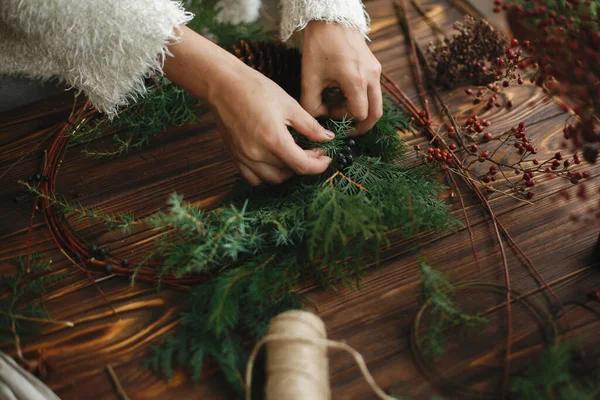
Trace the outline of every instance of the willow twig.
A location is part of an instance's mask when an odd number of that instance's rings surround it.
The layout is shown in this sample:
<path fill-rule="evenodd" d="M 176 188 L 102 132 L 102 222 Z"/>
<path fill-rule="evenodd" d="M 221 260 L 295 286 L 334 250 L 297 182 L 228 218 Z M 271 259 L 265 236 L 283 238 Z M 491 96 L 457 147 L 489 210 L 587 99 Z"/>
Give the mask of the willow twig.
<path fill-rule="evenodd" d="M 106 369 L 110 376 L 121 400 L 130 400 L 128 396 L 122 386 L 118 378 L 111 365 L 107 363 L 106 368 Z"/>
<path fill-rule="evenodd" d="M 474 241 L 474 237 L 471 225 L 468 217 L 468 213 L 465 206 L 464 201 L 462 198 L 459 187 L 450 170 L 448 170 L 447 174 L 449 178 L 452 182 L 457 192 L 458 197 L 461 204 L 461 206 L 465 220 L 466 227 L 469 235 L 472 251 L 473 257 L 479 272 L 481 270 Z"/>
<path fill-rule="evenodd" d="M 75 325 L 73 322 L 69 321 L 56 320 L 48 318 L 41 318 L 31 317 L 15 314 L 10 313 L 0 310 L 0 314 L 6 315 L 13 319 L 17 319 L 30 321 L 42 323 L 47 323 L 59 325 L 64 325 L 70 327 L 74 327 Z"/>
<path fill-rule="evenodd" d="M 416 85 L 419 92 L 419 96 L 425 113 L 425 122 L 427 125 L 431 124 L 431 115 L 427 98 L 423 83 L 421 67 L 417 55 L 416 45 L 409 17 L 407 11 L 406 0 L 396 0 L 394 3 L 394 7 L 398 16 L 401 21 L 403 20 L 405 24 L 401 24 L 405 32 L 406 40 L 409 44 L 410 50 L 411 63 L 413 67 L 413 71 Z"/>

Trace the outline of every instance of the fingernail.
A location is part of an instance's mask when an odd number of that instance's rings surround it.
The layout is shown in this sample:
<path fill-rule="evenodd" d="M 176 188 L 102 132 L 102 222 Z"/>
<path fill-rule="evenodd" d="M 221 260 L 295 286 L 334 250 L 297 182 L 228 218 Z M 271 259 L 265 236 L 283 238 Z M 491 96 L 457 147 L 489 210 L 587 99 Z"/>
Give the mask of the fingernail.
<path fill-rule="evenodd" d="M 325 129 L 325 134 L 326 134 L 328 138 L 332 139 L 336 136 L 335 135 L 332 131 L 326 130 Z"/>

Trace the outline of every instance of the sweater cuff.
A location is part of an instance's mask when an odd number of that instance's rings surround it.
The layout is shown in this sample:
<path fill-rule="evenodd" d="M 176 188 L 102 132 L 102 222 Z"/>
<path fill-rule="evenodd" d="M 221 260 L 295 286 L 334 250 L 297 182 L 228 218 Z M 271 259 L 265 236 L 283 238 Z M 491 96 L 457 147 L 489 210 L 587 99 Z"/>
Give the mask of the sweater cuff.
<path fill-rule="evenodd" d="M 108 65 L 95 59 L 95 71 L 80 71 L 74 75 L 67 74 L 67 81 L 87 95 L 91 103 L 99 110 L 105 113 L 111 118 L 117 114 L 119 109 L 138 100 L 147 93 L 145 79 L 154 74 L 162 74 L 165 57 L 173 55 L 169 52 L 168 46 L 181 41 L 179 27 L 188 23 L 195 16 L 187 11 L 176 1 L 167 1 L 161 16 L 150 20 L 154 22 L 154 26 L 147 24 L 146 29 L 139 32 L 140 37 L 129 42 L 127 48 L 115 48 L 110 55 L 104 57 L 104 62 L 108 61 Z"/>
<path fill-rule="evenodd" d="M 366 39 L 368 39 L 369 27 L 369 17 L 365 10 L 361 0 L 284 0 L 282 4 L 281 34 L 282 40 L 286 41 L 292 36 L 294 32 L 304 29 L 309 22 L 313 20 L 325 21 L 329 23 L 339 23 L 349 27 L 358 29 Z"/>

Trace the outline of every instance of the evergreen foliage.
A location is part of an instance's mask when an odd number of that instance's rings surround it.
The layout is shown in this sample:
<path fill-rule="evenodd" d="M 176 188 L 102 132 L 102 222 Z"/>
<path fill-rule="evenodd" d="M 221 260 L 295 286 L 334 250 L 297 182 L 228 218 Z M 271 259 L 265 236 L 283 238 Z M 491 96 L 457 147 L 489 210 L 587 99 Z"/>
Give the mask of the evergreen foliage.
<path fill-rule="evenodd" d="M 155 76 L 147 87 L 147 92 L 143 100 L 133 104 L 122 110 L 117 118 L 109 119 L 101 114 L 84 121 L 69 133 L 74 143 L 85 143 L 114 132 L 112 148 L 101 151 L 84 149 L 84 153 L 88 156 L 99 157 L 114 157 L 124 155 L 131 149 L 138 149 L 150 143 L 150 137 L 163 132 L 170 126 L 178 126 L 196 119 L 196 114 L 194 108 L 198 100 L 187 92 L 172 83 L 166 78 L 162 76 Z"/>
<path fill-rule="evenodd" d="M 56 206 L 64 213 L 74 216 L 78 223 L 87 220 L 90 224 L 101 223 L 109 230 L 121 229 L 123 233 L 129 233 L 133 225 L 143 221 L 136 219 L 131 212 L 125 213 L 109 213 L 97 207 L 89 208 L 83 207 L 79 202 L 71 202 L 57 198 L 56 196 L 46 194 L 41 192 L 38 187 L 23 181 L 18 181 L 18 183 L 25 187 L 28 191 L 38 197 L 49 200 L 51 204 Z"/>
<path fill-rule="evenodd" d="M 553 399 L 560 400 L 592 400 L 600 397 L 600 381 L 597 376 L 586 379 L 572 371 L 572 367 L 574 347 L 574 343 L 554 343 L 542 353 L 538 361 L 528 367 L 524 374 L 514 379 L 511 386 L 511 391 L 516 399 L 523 400 Z"/>
<path fill-rule="evenodd" d="M 26 337 L 37 333 L 40 324 L 33 319 L 47 318 L 48 314 L 43 305 L 31 302 L 25 305 L 19 300 L 43 295 L 46 291 L 46 287 L 66 277 L 66 274 L 51 276 L 43 276 L 52 269 L 49 264 L 43 260 L 41 254 L 32 254 L 29 263 L 29 272 L 27 272 L 28 262 L 26 257 L 21 257 L 13 260 L 16 270 L 15 275 L 0 275 L 0 289 L 3 295 L 0 301 L 0 341 L 13 343 L 16 337 Z"/>
<path fill-rule="evenodd" d="M 445 332 L 449 327 L 456 326 L 468 328 L 473 328 L 483 323 L 489 322 L 484 318 L 476 315 L 468 314 L 461 310 L 459 306 L 453 301 L 451 297 L 454 290 L 447 278 L 421 260 L 420 265 L 422 294 L 425 301 L 431 301 L 433 318 L 427 330 L 426 337 L 426 349 L 435 356 L 443 354 L 445 347 Z"/>
<path fill-rule="evenodd" d="M 153 259 L 161 262 L 161 273 L 182 276 L 192 273 L 210 274 L 214 277 L 192 289 L 190 300 L 182 314 L 182 328 L 167 340 L 164 346 L 155 348 L 147 365 L 170 376 L 173 362 L 183 364 L 198 380 L 202 365 L 208 358 L 217 361 L 229 381 L 238 389 L 245 359 L 244 344 L 255 341 L 263 335 L 270 319 L 282 311 L 301 307 L 301 298 L 294 290 L 304 280 L 326 287 L 340 282 L 357 283 L 366 256 L 376 261 L 380 249 L 388 243 L 387 232 L 395 230 L 402 236 L 432 229 L 451 229 L 457 226 L 444 203 L 437 198 L 440 188 L 429 169 L 422 168 L 404 169 L 394 162 L 403 156 L 404 144 L 393 139 L 391 133 L 408 127 L 407 118 L 388 103 L 383 118 L 374 129 L 362 136 L 354 138 L 359 153 L 351 166 L 340 170 L 333 165 L 320 176 L 296 177 L 280 186 L 255 189 L 236 198 L 229 204 L 211 211 L 206 211 L 184 201 L 182 197 L 174 194 L 169 200 L 169 210 L 151 217 L 153 227 L 166 231 L 158 243 Z M 347 130 L 351 128 L 351 121 L 331 122 L 326 124 L 337 136 L 331 143 L 313 143 L 297 138 L 303 147 L 324 147 L 332 156 L 344 146 Z M 464 314 L 454 311 L 451 316 L 457 319 Z"/>

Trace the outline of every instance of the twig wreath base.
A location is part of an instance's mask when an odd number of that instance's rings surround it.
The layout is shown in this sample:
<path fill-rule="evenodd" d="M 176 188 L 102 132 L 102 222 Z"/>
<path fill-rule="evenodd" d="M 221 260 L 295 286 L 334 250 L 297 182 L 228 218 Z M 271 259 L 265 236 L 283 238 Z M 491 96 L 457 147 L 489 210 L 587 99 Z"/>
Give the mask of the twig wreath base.
<path fill-rule="evenodd" d="M 501 392 L 482 391 L 459 383 L 451 379 L 446 378 L 436 367 L 427 356 L 423 346 L 423 339 L 420 335 L 421 325 L 424 315 L 431 305 L 431 300 L 427 300 L 418 311 L 411 329 L 411 350 L 415 362 L 423 374 L 434 384 L 444 391 L 459 395 L 463 398 L 478 398 L 495 399 L 501 396 Z M 530 314 L 534 316 L 541 328 L 547 344 L 551 344 L 559 337 L 559 329 L 552 314 L 536 301 L 526 298 L 520 293 L 511 288 L 510 296 L 511 302 L 517 302 L 526 307 Z M 498 283 L 491 281 L 473 281 L 459 284 L 454 287 L 456 291 L 475 290 L 483 290 L 503 295 L 507 293 L 506 286 L 502 283 Z M 502 307 L 505 303 L 503 303 L 494 308 Z"/>

